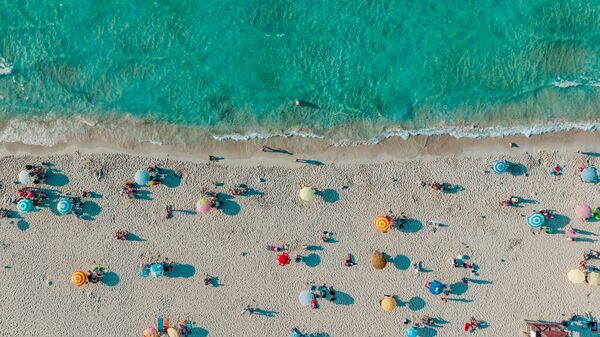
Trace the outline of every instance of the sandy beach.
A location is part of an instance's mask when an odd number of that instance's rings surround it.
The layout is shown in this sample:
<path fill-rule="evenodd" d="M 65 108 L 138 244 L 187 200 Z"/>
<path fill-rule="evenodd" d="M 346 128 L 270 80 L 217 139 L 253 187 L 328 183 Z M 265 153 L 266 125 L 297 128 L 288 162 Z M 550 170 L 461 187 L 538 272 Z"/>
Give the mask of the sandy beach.
<path fill-rule="evenodd" d="M 195 321 L 194 336 L 287 336 L 295 325 L 312 336 L 403 336 L 405 317 L 428 315 L 436 319 L 436 326 L 420 329 L 420 336 L 464 336 L 463 324 L 473 316 L 484 323 L 479 336 L 522 336 L 524 318 L 559 321 L 591 309 L 600 299 L 597 289 L 587 284 L 571 284 L 566 277 L 567 271 L 576 267 L 585 250 L 597 247 L 597 223 L 578 220 L 573 211 L 580 202 L 600 207 L 598 185 L 581 183 L 576 168 L 600 161 L 591 147 L 595 132 L 517 140 L 521 147 L 508 150 L 507 139 L 469 140 L 459 144 L 430 139 L 407 156 L 397 156 L 397 140 L 359 149 L 322 147 L 293 155 L 260 153 L 255 144 L 245 145 L 249 152 L 228 155 L 220 162 L 208 163 L 204 154 L 170 157 L 166 155 L 74 152 L 65 147 L 61 154 L 48 155 L 50 150 L 5 146 L 0 171 L 2 207 L 16 209 L 9 201 L 19 187 L 14 181 L 27 163 L 51 162 L 52 174 L 41 186 L 55 203 L 59 195 L 93 192 L 84 202 L 85 216 L 57 215 L 52 204 L 16 218 L 0 220 L 0 290 L 3 294 L 0 336 L 139 336 L 160 316 Z M 130 200 L 118 194 L 123 181 L 132 180 L 136 170 L 153 165 L 182 173 L 181 180 L 171 177 L 159 186 L 142 188 L 143 198 Z M 167 277 L 139 279 L 136 269 L 142 256 L 160 255 L 178 264 Z M 309 287 L 307 281 L 336 288 L 336 302 L 319 301 L 319 310 L 299 305 L 298 294 Z M 68 282 L 72 271 L 86 268 L 94 260 L 110 268 L 103 282 L 76 288 Z M 549 223 L 560 233 L 532 235 L 526 217 L 537 209 L 553 209 L 558 215 Z M 373 219 L 390 211 L 407 213 L 406 229 L 380 234 L 372 226 Z M 225 194 L 223 208 L 204 215 L 195 213 L 194 204 L 206 189 Z M 301 262 L 278 267 L 274 254 L 266 246 L 288 244 L 291 256 L 300 253 L 307 257 Z M 440 280 L 453 288 L 447 304 L 424 289 L 426 281 Z M 518 174 L 495 175 L 490 168 L 495 159 L 504 159 L 520 167 Z M 466 254 L 479 268 L 477 275 L 451 265 L 450 258 Z M 460 186 L 455 193 L 438 193 L 420 183 L 434 180 Z M 375 249 L 389 255 L 389 263 L 384 270 L 373 270 L 369 258 Z M 305 183 L 323 192 L 310 203 L 299 199 L 298 190 Z M 377 304 L 386 294 L 397 296 L 400 306 L 388 314 Z M 236 183 L 246 183 L 254 192 L 246 196 L 230 196 L 228 190 Z M 499 207 L 499 201 L 513 195 L 526 200 L 521 207 Z M 112 235 L 118 229 L 126 229 L 138 239 L 118 242 Z M 556 163 L 563 165 L 566 174 L 556 180 L 547 171 Z M 319 159 L 325 165 L 308 165 L 292 162 L 295 157 Z M 253 316 L 239 317 L 243 306 L 254 302 L 257 309 Z M 205 272 L 218 278 L 216 287 L 204 287 L 202 282 Z M 323 230 L 333 231 L 335 243 L 323 243 L 318 239 Z M 570 225 L 576 229 L 576 242 L 570 242 L 562 232 Z M 343 265 L 347 253 L 353 254 L 358 265 L 348 268 Z M 163 208 L 171 204 L 175 211 L 172 219 L 163 220 Z M 426 225 L 433 220 L 445 225 L 434 232 Z M 423 272 L 415 272 L 411 264 L 421 261 Z M 94 172 L 102 167 L 106 175 L 99 181 Z M 587 155 L 573 153 L 580 145 Z M 467 286 L 460 284 L 462 277 L 470 278 Z M 312 246 L 310 251 L 302 252 L 302 245 Z"/>

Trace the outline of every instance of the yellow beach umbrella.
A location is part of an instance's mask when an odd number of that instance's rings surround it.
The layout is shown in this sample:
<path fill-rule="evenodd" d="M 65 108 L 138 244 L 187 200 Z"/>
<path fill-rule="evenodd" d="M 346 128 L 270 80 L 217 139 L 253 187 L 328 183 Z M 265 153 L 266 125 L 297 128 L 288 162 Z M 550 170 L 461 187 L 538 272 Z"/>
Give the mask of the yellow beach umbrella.
<path fill-rule="evenodd" d="M 387 295 L 386 294 L 381 302 L 381 306 L 382 308 L 385 312 L 389 312 L 395 309 L 397 305 L 397 303 L 395 299 L 391 296 Z"/>
<path fill-rule="evenodd" d="M 168 336 L 171 337 L 179 337 L 179 333 L 173 328 L 168 328 L 167 331 Z"/>
<path fill-rule="evenodd" d="M 589 273 L 587 276 L 587 281 L 590 285 L 594 285 L 596 286 L 600 285 L 600 272 L 597 272 L 596 271 Z"/>
<path fill-rule="evenodd" d="M 304 201 L 309 201 L 313 200 L 315 192 L 315 191 L 312 187 L 306 186 L 305 186 L 301 188 L 299 194 L 300 198 Z"/>
<path fill-rule="evenodd" d="M 568 272 L 567 277 L 570 282 L 578 284 L 581 283 L 585 283 L 585 278 L 586 280 L 585 273 L 581 270 L 577 269 L 573 269 Z"/>
<path fill-rule="evenodd" d="M 75 271 L 71 276 L 71 284 L 78 287 L 83 285 L 87 282 L 87 278 L 86 274 L 82 271 Z"/>
<path fill-rule="evenodd" d="M 387 217 L 383 216 L 378 216 L 374 221 L 374 226 L 376 230 L 382 233 L 385 233 L 390 229 L 391 225 L 390 221 Z"/>
<path fill-rule="evenodd" d="M 371 258 L 372 266 L 375 269 L 382 269 L 386 267 L 387 261 L 383 253 L 382 253 L 378 251 L 374 251 Z"/>

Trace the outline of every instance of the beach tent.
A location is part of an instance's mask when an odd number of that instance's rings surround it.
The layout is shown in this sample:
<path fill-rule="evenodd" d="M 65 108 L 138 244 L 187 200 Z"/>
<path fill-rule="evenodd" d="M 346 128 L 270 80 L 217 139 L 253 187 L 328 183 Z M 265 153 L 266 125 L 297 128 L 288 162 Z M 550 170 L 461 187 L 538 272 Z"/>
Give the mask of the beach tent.
<path fill-rule="evenodd" d="M 179 337 L 179 334 L 177 330 L 173 328 L 169 327 L 167 330 L 167 333 L 169 337 Z"/>
<path fill-rule="evenodd" d="M 592 215 L 592 211 L 590 206 L 586 204 L 579 204 L 575 209 L 575 213 L 577 217 L 585 220 L 589 219 Z"/>
<path fill-rule="evenodd" d="M 159 337 L 158 332 L 155 328 L 151 327 L 144 331 L 144 337 Z"/>
<path fill-rule="evenodd" d="M 442 293 L 445 289 L 446 287 L 447 286 L 439 281 L 435 280 L 433 281 L 431 281 L 429 285 L 429 292 L 434 295 L 438 295 Z"/>
<path fill-rule="evenodd" d="M 597 169 L 594 167 L 586 167 L 588 168 L 584 168 L 580 173 L 580 176 L 583 181 L 587 183 L 594 183 L 598 182 L 598 178 Z"/>
<path fill-rule="evenodd" d="M 205 214 L 209 213 L 212 207 L 211 206 L 211 202 L 209 198 L 205 197 L 201 197 L 196 203 L 196 208 L 197 212 L 204 214 Z"/>
<path fill-rule="evenodd" d="M 29 212 L 33 209 L 33 205 L 30 199 L 21 199 L 17 204 L 17 209 L 19 213 L 25 214 Z"/>
<path fill-rule="evenodd" d="M 315 190 L 311 187 L 307 186 L 305 186 L 301 188 L 299 194 L 300 198 L 304 201 L 309 201 L 313 200 L 315 194 Z"/>
<path fill-rule="evenodd" d="M 493 172 L 497 174 L 502 174 L 508 171 L 508 164 L 506 161 L 502 160 L 496 160 L 493 165 L 492 168 Z"/>
<path fill-rule="evenodd" d="M 140 169 L 135 173 L 134 180 L 138 185 L 148 185 L 148 184 L 150 180 L 150 175 L 148 171 L 146 170 Z"/>
<path fill-rule="evenodd" d="M 600 285 L 600 272 L 594 271 L 587 275 L 587 281 L 590 285 L 594 285 L 596 286 Z"/>
<path fill-rule="evenodd" d="M 417 337 L 418 335 L 418 333 L 416 329 L 412 327 L 409 327 L 405 332 L 406 337 Z"/>
<path fill-rule="evenodd" d="M 26 185 L 30 183 L 31 181 L 28 171 L 24 170 L 23 170 L 19 172 L 18 178 L 19 182 L 24 185 Z"/>
<path fill-rule="evenodd" d="M 533 228 L 538 228 L 545 224 L 545 216 L 542 214 L 538 212 L 534 212 L 533 214 L 528 217 L 528 225 Z"/>
<path fill-rule="evenodd" d="M 385 295 L 383 299 L 380 304 L 381 304 L 382 309 L 386 312 L 389 312 L 395 309 L 397 305 L 397 303 L 395 299 L 391 296 L 387 295 Z"/>
<path fill-rule="evenodd" d="M 378 251 L 374 251 L 371 258 L 372 267 L 379 270 L 382 269 L 386 266 L 387 262 L 386 258 L 385 258 L 384 254 Z"/>
<path fill-rule="evenodd" d="M 61 198 L 58 202 L 56 208 L 58 213 L 62 215 L 64 215 L 68 214 L 72 211 L 73 207 L 72 203 L 69 199 L 65 198 Z"/>
<path fill-rule="evenodd" d="M 79 287 L 83 285 L 87 282 L 87 278 L 86 274 L 82 271 L 75 271 L 71 276 L 71 284 Z"/>
<path fill-rule="evenodd" d="M 284 266 L 290 263 L 291 261 L 287 252 L 284 252 L 277 255 L 276 258 L 277 261 L 280 266 Z"/>
<path fill-rule="evenodd" d="M 376 230 L 382 233 L 385 233 L 390 229 L 391 225 L 390 221 L 387 217 L 383 216 L 378 216 L 374 221 L 374 226 Z"/>
<path fill-rule="evenodd" d="M 156 278 L 160 277 L 160 276 L 164 275 L 164 267 L 162 263 L 160 262 L 156 263 L 155 263 L 150 266 L 150 274 Z"/>
<path fill-rule="evenodd" d="M 313 294 L 308 290 L 305 290 L 299 293 L 298 299 L 301 305 L 306 306 L 310 306 L 311 302 L 313 298 Z"/>
<path fill-rule="evenodd" d="M 576 284 L 585 283 L 586 279 L 586 275 L 585 274 L 582 270 L 577 269 L 573 269 L 568 272 L 567 277 L 569 281 Z"/>

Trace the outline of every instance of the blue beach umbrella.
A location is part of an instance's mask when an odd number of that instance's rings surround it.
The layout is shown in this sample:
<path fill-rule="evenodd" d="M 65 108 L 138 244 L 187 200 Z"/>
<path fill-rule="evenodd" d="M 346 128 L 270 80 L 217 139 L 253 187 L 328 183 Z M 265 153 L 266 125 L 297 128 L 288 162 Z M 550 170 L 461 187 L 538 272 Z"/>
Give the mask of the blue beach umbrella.
<path fill-rule="evenodd" d="M 598 178 L 597 169 L 594 167 L 588 167 L 581 171 L 580 176 L 583 181 L 587 183 L 594 183 L 598 182 Z"/>
<path fill-rule="evenodd" d="M 18 202 L 17 207 L 17 209 L 19 213 L 25 214 L 29 212 L 33 209 L 33 205 L 30 199 L 22 199 Z"/>
<path fill-rule="evenodd" d="M 65 198 L 61 198 L 58 202 L 56 208 L 58 213 L 62 215 L 64 215 L 68 214 L 72 211 L 73 207 L 72 203 L 69 199 Z"/>
<path fill-rule="evenodd" d="M 140 276 L 142 278 L 146 278 L 149 276 L 150 270 L 150 269 L 149 265 L 145 264 L 141 264 L 137 266 L 138 272 L 138 276 Z"/>
<path fill-rule="evenodd" d="M 416 329 L 412 327 L 409 327 L 405 332 L 406 337 L 417 337 L 418 335 L 418 333 Z"/>
<path fill-rule="evenodd" d="M 157 278 L 163 275 L 164 273 L 164 267 L 162 263 L 155 263 L 151 265 L 150 270 L 150 274 L 156 278 Z"/>
<path fill-rule="evenodd" d="M 139 169 L 135 174 L 134 178 L 135 182 L 139 185 L 146 185 L 149 183 L 150 179 L 150 175 L 148 171 L 147 170 Z"/>
<path fill-rule="evenodd" d="M 538 228 L 542 226 L 545 222 L 545 216 L 542 214 L 538 212 L 534 212 L 533 214 L 528 217 L 528 225 L 533 228 Z"/>
<path fill-rule="evenodd" d="M 290 333 L 289 337 L 302 337 L 301 333 L 296 329 L 295 329 Z"/>
<path fill-rule="evenodd" d="M 493 165 L 492 167 L 493 171 L 497 174 L 502 174 L 508 171 L 508 165 L 506 161 L 502 160 L 496 160 Z"/>
<path fill-rule="evenodd" d="M 313 296 L 311 292 L 307 290 L 305 290 L 299 293 L 298 299 L 301 305 L 305 306 L 309 306 L 310 305 L 313 298 Z"/>
<path fill-rule="evenodd" d="M 446 287 L 447 286 L 439 281 L 435 280 L 429 283 L 429 290 L 431 294 L 436 295 L 438 295 L 442 293 Z"/>

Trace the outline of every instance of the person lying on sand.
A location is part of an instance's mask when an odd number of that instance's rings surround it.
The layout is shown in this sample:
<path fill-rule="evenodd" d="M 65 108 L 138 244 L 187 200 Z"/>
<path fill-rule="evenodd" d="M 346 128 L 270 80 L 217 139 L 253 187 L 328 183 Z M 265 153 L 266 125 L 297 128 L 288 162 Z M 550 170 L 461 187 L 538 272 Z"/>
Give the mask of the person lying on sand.
<path fill-rule="evenodd" d="M 212 277 L 207 274 L 205 274 L 205 277 L 203 281 L 204 286 L 207 287 L 212 284 Z"/>
<path fill-rule="evenodd" d="M 119 230 L 114 233 L 114 237 L 118 240 L 122 240 L 123 241 L 127 240 L 127 235 L 129 233 L 125 230 Z"/>
<path fill-rule="evenodd" d="M 249 192 L 249 188 L 248 187 L 246 184 L 236 184 L 233 189 L 229 190 L 232 195 L 244 195 L 248 193 Z"/>

